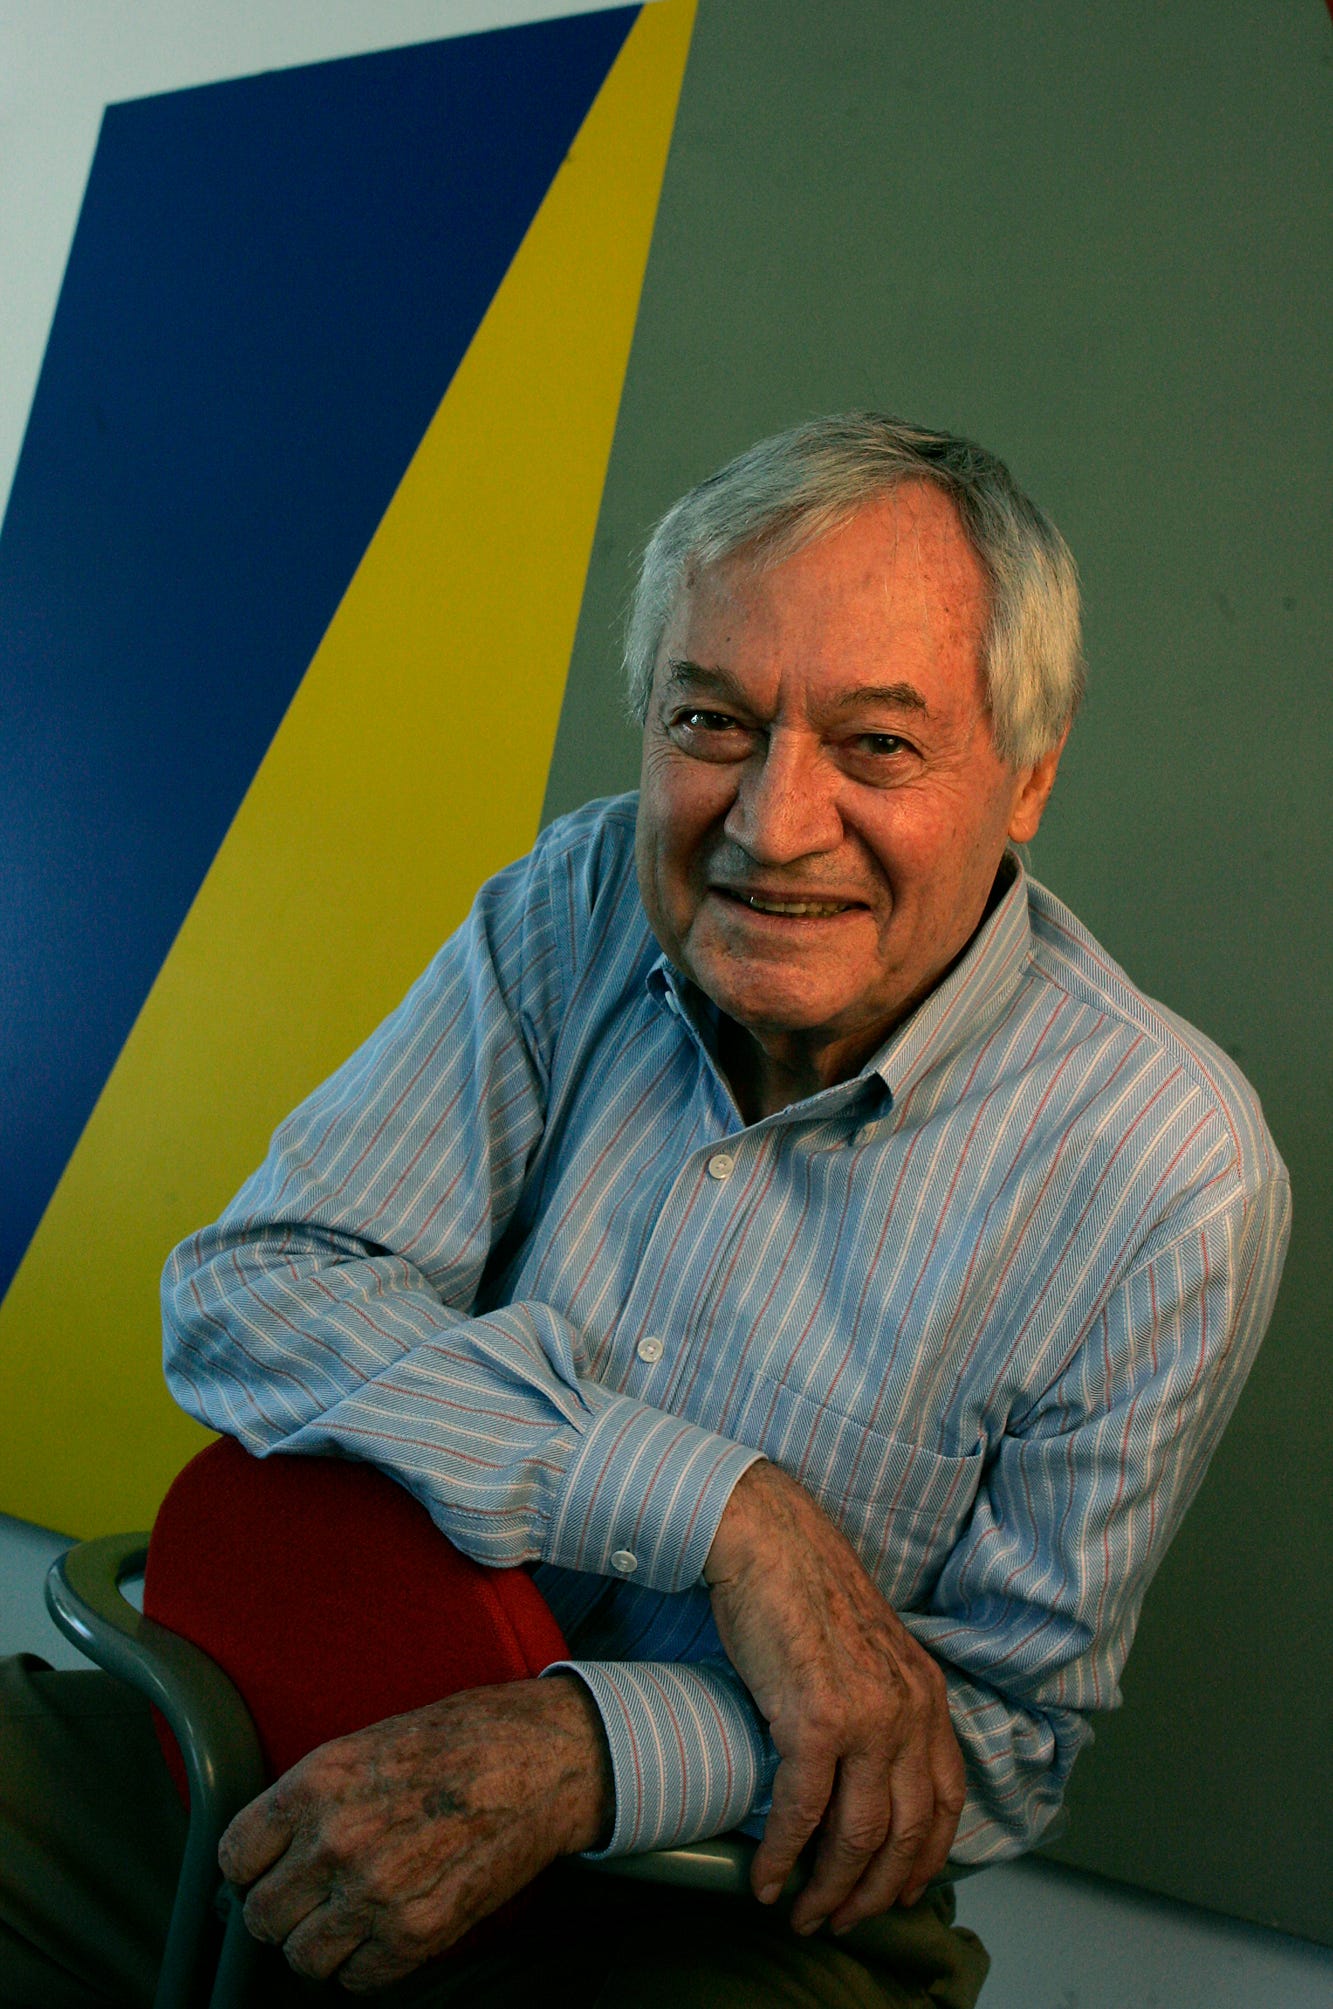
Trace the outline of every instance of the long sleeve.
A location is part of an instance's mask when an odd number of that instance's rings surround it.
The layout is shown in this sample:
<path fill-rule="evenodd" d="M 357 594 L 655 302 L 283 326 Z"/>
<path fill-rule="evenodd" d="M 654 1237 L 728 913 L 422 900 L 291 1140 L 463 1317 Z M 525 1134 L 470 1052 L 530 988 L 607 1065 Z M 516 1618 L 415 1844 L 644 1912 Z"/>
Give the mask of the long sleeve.
<path fill-rule="evenodd" d="M 218 1221 L 176 1250 L 164 1276 L 165 1367 L 172 1394 L 198 1420 L 236 1437 L 253 1452 L 331 1452 L 369 1459 L 404 1482 L 458 1547 L 497 1566 L 540 1558 L 595 1573 L 632 1553 L 638 1581 L 672 1590 L 697 1578 L 732 1486 L 754 1456 L 719 1435 L 589 1379 L 587 1336 L 567 1317 L 535 1298 L 475 1310 L 491 1259 L 513 1224 L 528 1166 L 542 1136 L 547 1079 L 568 977 L 570 923 L 555 912 L 543 853 L 488 886 L 468 922 L 382 1028 L 279 1129 L 264 1164 Z"/>
<path fill-rule="evenodd" d="M 1067 1367 L 1002 1439 L 965 1531 L 946 1561 L 925 1610 L 904 1612 L 904 1622 L 945 1666 L 952 1718 L 967 1764 L 969 1792 L 954 1851 L 962 1860 L 983 1860 L 1028 1846 L 1055 1816 L 1075 1755 L 1091 1734 L 1085 1714 L 1119 1704 L 1119 1680 L 1149 1583 L 1205 1473 L 1268 1322 L 1280 1275 L 1291 1213 L 1287 1175 L 1276 1161 L 1248 1193 L 1218 1180 L 1157 1241 L 1112 1292 Z"/>

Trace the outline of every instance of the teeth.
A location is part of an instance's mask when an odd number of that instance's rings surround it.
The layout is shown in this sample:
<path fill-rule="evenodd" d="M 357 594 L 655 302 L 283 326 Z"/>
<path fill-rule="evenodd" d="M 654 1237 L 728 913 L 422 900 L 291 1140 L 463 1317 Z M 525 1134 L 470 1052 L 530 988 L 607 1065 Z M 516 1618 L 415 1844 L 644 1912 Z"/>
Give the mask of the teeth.
<path fill-rule="evenodd" d="M 800 901 L 782 902 L 762 899 L 756 896 L 744 896 L 748 905 L 755 911 L 778 915 L 796 917 L 832 917 L 846 910 L 846 903 Z"/>

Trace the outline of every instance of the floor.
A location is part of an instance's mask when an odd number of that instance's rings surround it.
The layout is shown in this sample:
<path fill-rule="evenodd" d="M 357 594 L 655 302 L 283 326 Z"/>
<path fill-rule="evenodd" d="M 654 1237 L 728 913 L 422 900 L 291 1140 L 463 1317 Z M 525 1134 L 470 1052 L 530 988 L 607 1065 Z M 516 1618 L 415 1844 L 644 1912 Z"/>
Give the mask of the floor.
<path fill-rule="evenodd" d="M 981 2009 L 1329 2009 L 1333 2001 L 1333 1950 L 1033 1859 L 984 1872 L 959 1889 L 959 1918 L 979 1933 L 992 1955 L 993 1965 Z"/>
<path fill-rule="evenodd" d="M 959 1919 L 979 1932 L 993 1956 L 982 2009 L 1329 2009 L 1333 2002 L 1333 1950 L 1032 1859 L 986 1872 L 959 1887 Z M 47 1565 L 67 1545 L 60 1536 L 0 1514 L 0 1655 L 22 1650 L 36 1651 L 55 1666 L 84 1666 L 81 1656 L 55 1629 L 43 1608 L 42 1583 Z"/>

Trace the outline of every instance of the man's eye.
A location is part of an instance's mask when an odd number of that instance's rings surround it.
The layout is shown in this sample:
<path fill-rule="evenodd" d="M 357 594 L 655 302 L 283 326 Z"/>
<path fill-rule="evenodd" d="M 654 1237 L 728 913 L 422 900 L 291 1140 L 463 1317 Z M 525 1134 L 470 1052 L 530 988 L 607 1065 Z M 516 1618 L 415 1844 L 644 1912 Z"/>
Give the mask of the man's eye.
<path fill-rule="evenodd" d="M 695 759 L 713 762 L 728 763 L 746 758 L 752 743 L 753 734 L 732 715 L 701 707 L 688 707 L 679 710 L 670 716 L 668 727 L 669 735 L 683 752 Z"/>
<path fill-rule="evenodd" d="M 915 771 L 914 755 L 918 749 L 897 733 L 864 731 L 850 736 L 843 744 L 842 761 L 845 771 L 871 786 L 897 786 Z"/>
<path fill-rule="evenodd" d="M 695 709 L 679 714 L 678 723 L 684 725 L 687 729 L 708 732 L 723 732 L 736 726 L 737 721 L 728 715 L 712 711 Z"/>

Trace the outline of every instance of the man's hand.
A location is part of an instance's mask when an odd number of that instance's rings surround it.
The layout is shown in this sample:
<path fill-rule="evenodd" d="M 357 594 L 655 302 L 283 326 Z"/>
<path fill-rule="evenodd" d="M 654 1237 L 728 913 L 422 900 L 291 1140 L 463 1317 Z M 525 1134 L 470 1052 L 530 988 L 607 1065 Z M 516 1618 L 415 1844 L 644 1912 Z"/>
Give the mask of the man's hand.
<path fill-rule="evenodd" d="M 704 1568 L 722 1644 L 770 1727 L 779 1755 L 771 1810 L 751 1874 L 755 1893 L 767 1902 L 777 1895 L 807 1841 L 823 1824 L 812 1877 L 792 1908 L 796 1930 L 810 1932 L 828 1918 L 837 1932 L 902 1902 L 913 1903 L 945 1863 L 965 1798 L 964 1764 L 949 1719 L 942 1670 L 904 1628 L 845 1539 L 798 1483 L 766 1461 L 748 1469 L 734 1490 Z"/>
<path fill-rule="evenodd" d="M 226 1878 L 249 1889 L 244 1918 L 257 1939 L 281 1944 L 297 1972 L 322 1979 L 335 1973 L 347 1988 L 368 1991 L 398 1979 L 454 1941 L 560 1855 L 594 1846 L 611 1809 L 610 1763 L 596 1707 L 576 1676 L 557 1676 L 470 1690 L 317 1748 L 238 1815 L 221 1839 L 218 1861 Z"/>

